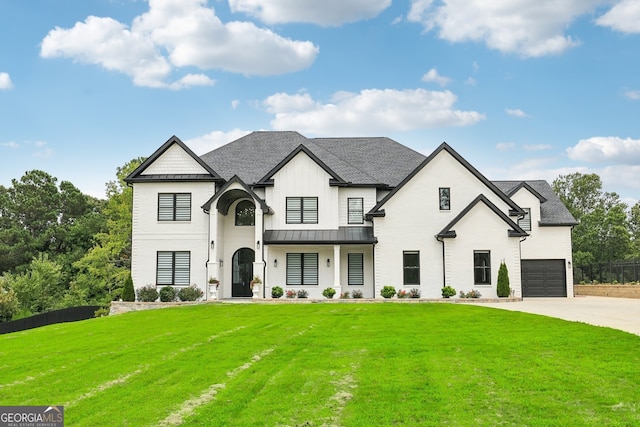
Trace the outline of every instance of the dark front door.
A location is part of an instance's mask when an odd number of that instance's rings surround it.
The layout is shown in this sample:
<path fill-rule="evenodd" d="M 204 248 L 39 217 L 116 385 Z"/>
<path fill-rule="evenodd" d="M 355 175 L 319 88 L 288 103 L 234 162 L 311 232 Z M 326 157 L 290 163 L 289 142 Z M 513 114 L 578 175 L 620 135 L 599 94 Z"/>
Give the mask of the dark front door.
<path fill-rule="evenodd" d="M 241 248 L 233 254 L 232 263 L 232 297 L 252 297 L 252 291 L 250 283 L 252 279 L 253 269 L 253 263 L 255 259 L 255 255 L 253 250 L 248 248 Z"/>

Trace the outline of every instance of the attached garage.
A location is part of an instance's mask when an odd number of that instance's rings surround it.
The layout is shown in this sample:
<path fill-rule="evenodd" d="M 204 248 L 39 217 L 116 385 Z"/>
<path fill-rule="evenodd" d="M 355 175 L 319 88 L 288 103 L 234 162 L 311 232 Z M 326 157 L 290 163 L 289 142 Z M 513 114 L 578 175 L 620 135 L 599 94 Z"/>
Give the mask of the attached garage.
<path fill-rule="evenodd" d="M 567 297 L 567 291 L 565 261 L 562 259 L 555 259 L 551 260 L 521 260 L 522 282 L 522 289 L 523 297 Z"/>

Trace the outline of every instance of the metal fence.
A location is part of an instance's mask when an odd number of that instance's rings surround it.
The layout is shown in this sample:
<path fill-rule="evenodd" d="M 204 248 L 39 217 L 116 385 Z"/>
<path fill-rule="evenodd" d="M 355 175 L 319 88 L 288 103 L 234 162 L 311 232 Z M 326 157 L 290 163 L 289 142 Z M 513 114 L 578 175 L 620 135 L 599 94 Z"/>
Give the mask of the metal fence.
<path fill-rule="evenodd" d="M 640 281 L 640 260 L 626 260 L 624 261 L 615 261 L 585 266 L 577 266 L 574 269 L 574 283 L 578 284 L 583 282 L 592 284 L 595 280 L 599 283 L 619 283 L 621 284 Z"/>
<path fill-rule="evenodd" d="M 57 310 L 44 313 L 25 318 L 3 323 L 0 323 L 0 334 L 10 333 L 58 323 L 71 322 L 89 319 L 95 317 L 95 312 L 101 308 L 101 306 L 82 306 L 78 307 L 74 307 Z"/>

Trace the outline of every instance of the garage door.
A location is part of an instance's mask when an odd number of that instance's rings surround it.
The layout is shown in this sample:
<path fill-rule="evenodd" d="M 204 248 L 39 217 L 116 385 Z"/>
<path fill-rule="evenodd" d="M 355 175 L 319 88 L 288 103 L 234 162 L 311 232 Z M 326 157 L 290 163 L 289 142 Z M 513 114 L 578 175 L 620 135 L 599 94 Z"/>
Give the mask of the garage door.
<path fill-rule="evenodd" d="M 522 260 L 522 291 L 524 297 L 567 297 L 565 265 L 565 260 Z"/>

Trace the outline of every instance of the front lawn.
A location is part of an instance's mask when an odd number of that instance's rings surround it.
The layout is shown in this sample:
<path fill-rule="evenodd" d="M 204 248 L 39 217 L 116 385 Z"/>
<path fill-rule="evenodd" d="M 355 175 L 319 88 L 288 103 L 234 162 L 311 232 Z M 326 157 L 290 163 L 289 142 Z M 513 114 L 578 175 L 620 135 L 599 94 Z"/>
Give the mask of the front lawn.
<path fill-rule="evenodd" d="M 522 426 L 633 425 L 640 424 L 640 337 L 623 332 L 522 313 L 461 304 L 413 304 L 391 303 L 359 304 L 323 303 L 315 304 L 214 304 L 140 312 L 42 328 L 0 336 L 0 405 L 64 405 L 66 426 L 159 425 L 245 426 L 504 425 Z"/>

